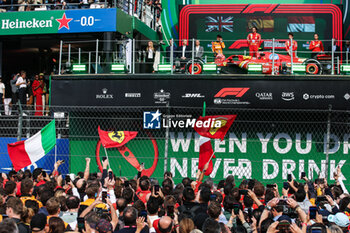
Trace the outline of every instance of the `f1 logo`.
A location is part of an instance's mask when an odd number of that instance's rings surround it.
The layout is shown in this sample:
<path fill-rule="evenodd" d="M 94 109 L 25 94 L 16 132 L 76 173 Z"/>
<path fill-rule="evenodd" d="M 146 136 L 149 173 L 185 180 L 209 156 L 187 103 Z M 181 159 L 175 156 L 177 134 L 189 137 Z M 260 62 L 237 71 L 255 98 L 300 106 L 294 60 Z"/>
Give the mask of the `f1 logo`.
<path fill-rule="evenodd" d="M 250 88 L 224 88 L 220 90 L 214 97 L 218 98 L 219 97 L 223 98 L 227 96 L 234 96 L 238 98 L 242 97 Z"/>

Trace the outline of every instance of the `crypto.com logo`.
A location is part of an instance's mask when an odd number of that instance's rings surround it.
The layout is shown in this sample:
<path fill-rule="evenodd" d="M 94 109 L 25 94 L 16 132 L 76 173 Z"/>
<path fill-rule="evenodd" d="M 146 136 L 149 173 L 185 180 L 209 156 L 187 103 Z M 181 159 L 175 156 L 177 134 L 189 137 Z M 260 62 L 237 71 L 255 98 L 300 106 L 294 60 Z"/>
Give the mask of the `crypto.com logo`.
<path fill-rule="evenodd" d="M 213 97 L 217 98 L 219 97 L 223 98 L 227 96 L 234 96 L 238 98 L 242 97 L 250 88 L 223 88 Z"/>

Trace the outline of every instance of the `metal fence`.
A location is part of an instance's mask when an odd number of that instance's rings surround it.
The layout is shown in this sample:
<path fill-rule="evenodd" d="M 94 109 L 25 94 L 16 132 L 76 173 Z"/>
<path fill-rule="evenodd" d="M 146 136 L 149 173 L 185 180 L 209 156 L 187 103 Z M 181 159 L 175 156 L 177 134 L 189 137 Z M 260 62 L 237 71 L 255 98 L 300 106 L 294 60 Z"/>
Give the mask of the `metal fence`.
<path fill-rule="evenodd" d="M 199 152 L 199 137 L 191 126 L 182 128 L 179 122 L 197 119 L 202 113 L 202 109 L 170 106 L 161 107 L 76 107 L 50 106 L 50 117 L 35 117 L 32 112 L 26 111 L 28 115 L 0 116 L 0 127 L 2 168 L 10 169 L 7 160 L 6 144 L 22 138 L 27 138 L 33 135 L 52 119 L 56 118 L 57 139 L 68 141 L 63 145 L 58 143 L 56 151 L 47 156 L 44 164 L 38 162 L 37 166 L 43 166 L 50 170 L 53 166 L 54 159 L 64 158 L 66 162 L 63 166 L 61 172 L 70 173 L 76 173 L 85 169 L 85 158 L 92 158 L 91 172 L 99 172 L 98 163 L 104 156 L 108 156 L 113 170 L 118 176 L 133 177 L 137 174 L 137 166 L 143 162 L 153 178 L 161 179 L 164 171 L 172 171 L 176 182 L 187 176 L 192 178 L 196 176 Z M 206 109 L 206 115 L 221 115 L 236 114 L 237 117 L 223 141 L 212 139 L 212 145 L 216 156 L 213 160 L 213 171 L 211 177 L 217 181 L 222 179 L 231 174 L 238 180 L 255 178 L 265 183 L 276 183 L 280 185 L 287 179 L 287 175 L 292 173 L 299 182 L 301 172 L 306 172 L 308 179 L 315 179 L 319 177 L 327 177 L 331 183 L 336 167 L 340 166 L 344 176 L 344 184 L 349 184 L 350 170 L 348 161 L 350 133 L 350 112 L 330 110 L 331 109 L 321 110 L 236 109 L 226 109 L 210 108 Z M 138 131 L 137 136 L 122 147 L 105 149 L 99 145 L 98 127 L 109 132 L 111 140 L 121 142 L 127 138 L 125 131 Z M 159 129 L 146 129 L 152 122 L 156 127 L 158 121 L 150 122 L 153 113 L 157 111 L 161 112 Z"/>
<path fill-rule="evenodd" d="M 294 44 L 288 39 L 278 39 L 272 38 L 263 40 L 256 54 L 250 53 L 246 39 L 228 40 L 224 40 L 224 48 L 220 51 L 216 51 L 212 48 L 216 41 L 192 39 L 188 41 L 168 40 L 153 41 L 132 39 L 120 40 L 63 41 L 60 44 L 59 69 L 58 74 L 62 74 L 74 72 L 73 65 L 84 65 L 84 73 L 114 73 L 112 66 L 117 64 L 125 66 L 123 70 L 117 70 L 117 72 L 123 72 L 132 74 L 143 73 L 163 73 L 174 74 L 178 73 L 195 74 L 202 74 L 208 71 L 213 73 L 211 69 L 207 69 L 211 65 L 215 65 L 215 73 L 247 73 L 250 65 L 258 64 L 263 66 L 258 72 L 268 74 L 291 74 L 295 73 L 318 74 L 340 74 L 341 70 L 341 65 L 349 64 L 349 57 L 350 45 L 349 41 L 333 40 L 322 40 L 323 45 L 323 49 L 317 52 L 310 50 L 309 47 L 311 40 L 294 40 L 300 46 L 294 51 L 292 46 L 286 50 L 286 43 Z M 241 41 L 241 48 L 235 49 L 230 48 L 233 43 Z M 186 42 L 186 50 L 182 47 Z M 301 67 L 305 72 L 300 72 Z"/>

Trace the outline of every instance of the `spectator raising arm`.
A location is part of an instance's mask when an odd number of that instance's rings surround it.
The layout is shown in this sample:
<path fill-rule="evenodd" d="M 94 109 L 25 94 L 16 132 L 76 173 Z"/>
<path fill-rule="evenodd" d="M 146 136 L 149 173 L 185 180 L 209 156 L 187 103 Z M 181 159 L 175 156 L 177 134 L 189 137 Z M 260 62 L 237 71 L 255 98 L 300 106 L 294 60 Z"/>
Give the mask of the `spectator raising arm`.
<path fill-rule="evenodd" d="M 86 160 L 86 165 L 84 173 L 84 178 L 83 176 L 84 180 L 85 180 L 87 181 L 89 177 L 90 167 L 90 161 L 91 159 L 89 158 L 84 159 Z"/>

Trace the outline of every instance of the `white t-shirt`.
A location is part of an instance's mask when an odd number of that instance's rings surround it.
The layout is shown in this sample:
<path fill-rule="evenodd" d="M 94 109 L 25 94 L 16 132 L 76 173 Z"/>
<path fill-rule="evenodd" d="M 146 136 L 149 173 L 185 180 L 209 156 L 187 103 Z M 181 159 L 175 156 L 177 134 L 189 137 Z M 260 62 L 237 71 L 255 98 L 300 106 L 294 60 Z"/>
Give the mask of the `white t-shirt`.
<path fill-rule="evenodd" d="M 19 76 L 16 82 L 16 84 L 23 83 L 24 81 L 23 77 L 20 76 L 20 78 Z M 26 88 L 27 87 L 26 83 L 19 85 L 19 88 Z"/>
<path fill-rule="evenodd" d="M 185 57 L 186 46 L 183 46 L 182 51 L 182 57 Z"/>
<path fill-rule="evenodd" d="M 4 91 L 5 87 L 4 83 L 0 83 L 0 94 L 4 94 Z"/>
<path fill-rule="evenodd" d="M 150 49 L 148 51 L 148 59 L 153 59 L 153 51 L 154 50 Z"/>

